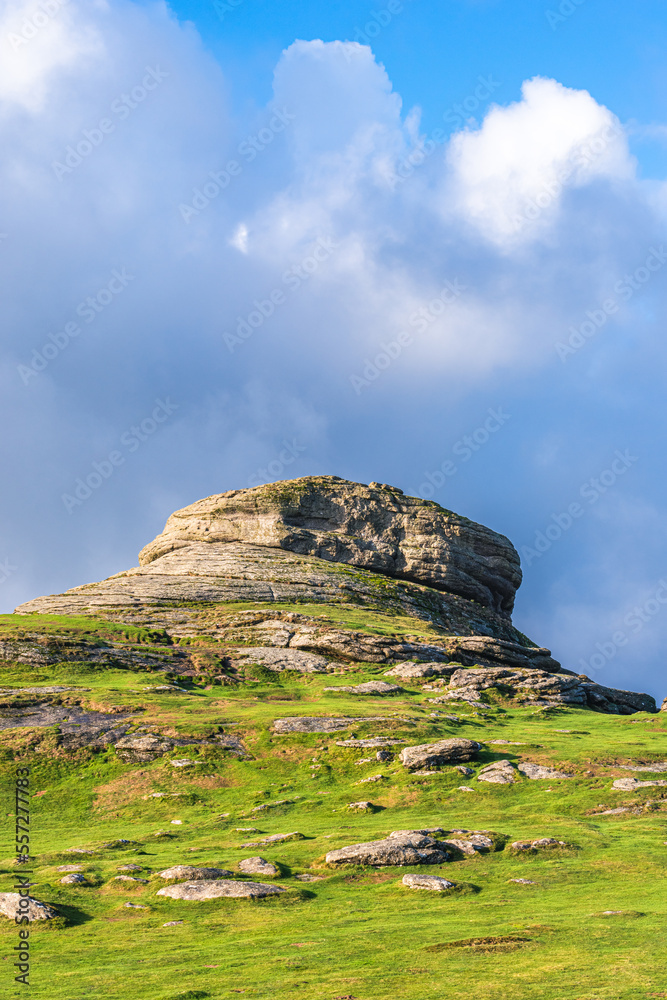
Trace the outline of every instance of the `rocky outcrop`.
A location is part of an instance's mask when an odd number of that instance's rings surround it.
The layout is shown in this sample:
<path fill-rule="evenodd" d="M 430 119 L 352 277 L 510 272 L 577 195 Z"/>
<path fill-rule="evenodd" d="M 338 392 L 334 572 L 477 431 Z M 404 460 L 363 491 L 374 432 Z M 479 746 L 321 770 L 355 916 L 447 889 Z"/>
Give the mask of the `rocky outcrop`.
<path fill-rule="evenodd" d="M 413 770 L 425 768 L 436 768 L 446 765 L 456 764 L 475 759 L 481 747 L 479 743 L 471 740 L 458 738 L 450 738 L 433 743 L 406 747 L 401 751 L 399 758 L 404 767 L 409 770 Z"/>
<path fill-rule="evenodd" d="M 310 477 L 210 496 L 172 514 L 161 534 L 141 551 L 138 566 L 104 580 L 19 606 L 17 613 L 108 614 L 132 624 L 155 624 L 155 614 L 163 631 L 164 651 L 139 652 L 122 643 L 93 643 L 29 634 L 0 640 L 0 658 L 37 665 L 79 659 L 161 671 L 171 680 L 204 675 L 207 683 L 230 684 L 244 679 L 255 664 L 276 672 L 322 673 L 360 662 L 388 665 L 388 675 L 406 680 L 434 677 L 436 686 L 452 681 L 434 702 L 461 700 L 484 709 L 481 693 L 493 687 L 508 697 L 537 706 L 576 706 L 622 714 L 657 710 L 651 696 L 608 688 L 562 668 L 546 648 L 536 646 L 512 625 L 510 616 L 521 577 L 518 555 L 507 538 L 431 502 L 403 495 L 399 489 L 373 483 L 369 486 L 328 476 Z M 354 630 L 279 606 L 307 604 L 339 609 L 353 606 L 429 622 L 429 636 Z M 207 650 L 168 648 L 172 638 L 203 638 L 216 646 Z M 225 611 L 224 604 L 275 605 L 275 610 Z M 355 687 L 354 694 L 391 692 L 373 681 Z"/>
<path fill-rule="evenodd" d="M 327 717 L 288 717 L 275 720 L 273 724 L 273 730 L 277 733 L 306 733 L 333 732 L 342 730 L 354 724 L 360 724 L 371 721 L 379 721 L 379 717 L 341 717 L 337 718 Z"/>
<path fill-rule="evenodd" d="M 211 496 L 176 512 L 168 519 L 163 533 L 141 551 L 139 561 L 142 567 L 175 550 L 187 548 L 193 543 L 222 544 L 239 543 L 263 546 L 362 568 L 396 578 L 412 581 L 467 598 L 502 614 L 510 614 L 521 578 L 519 557 L 509 540 L 485 527 L 446 510 L 433 502 L 404 496 L 401 490 L 375 485 L 371 487 L 330 477 L 310 477 Z"/>
<path fill-rule="evenodd" d="M 441 848 L 439 841 L 424 834 L 416 833 L 405 833 L 400 831 L 383 840 L 357 844 L 328 852 L 326 856 L 326 862 L 331 865 L 355 864 L 362 865 L 380 866 L 434 864 L 440 864 L 449 860 L 450 854 Z"/>
<path fill-rule="evenodd" d="M 405 662 L 397 665 L 385 672 L 384 676 L 389 676 L 398 677 L 405 680 L 413 680 L 436 676 L 440 677 L 445 676 L 449 677 L 453 673 L 459 668 L 458 664 L 450 664 L 426 662 Z"/>
<path fill-rule="evenodd" d="M 612 787 L 617 790 L 632 791 L 647 787 L 652 787 L 656 786 L 661 787 L 667 786 L 667 780 L 662 779 L 642 781 L 635 778 L 622 778 L 614 781 Z"/>
<path fill-rule="evenodd" d="M 285 889 L 274 885 L 270 885 L 249 881 L 223 880 L 212 880 L 210 881 L 196 881 L 177 884 L 160 889 L 156 895 L 169 897 L 173 899 L 192 901 L 202 901 L 220 898 L 258 898 L 283 893 Z"/>
<path fill-rule="evenodd" d="M 352 602 L 375 608 L 394 609 L 425 620 L 441 622 L 452 636 L 491 636 L 527 647 L 531 645 L 512 626 L 509 618 L 521 576 L 517 552 L 505 537 L 427 501 L 403 496 L 399 491 L 381 487 L 368 487 L 332 477 L 307 478 L 209 497 L 171 515 L 163 533 L 140 553 L 140 565 L 99 583 L 77 587 L 61 595 L 37 599 L 20 606 L 17 613 L 91 614 L 103 609 L 120 609 L 126 612 L 150 606 L 230 601 L 344 604 Z"/>
<path fill-rule="evenodd" d="M 632 714 L 639 711 L 653 712 L 657 710 L 655 700 L 649 695 L 604 687 L 596 684 L 583 675 L 577 675 L 559 668 L 559 672 L 531 669 L 515 669 L 504 667 L 481 668 L 458 669 L 452 674 L 447 692 L 439 701 L 458 699 L 478 703 L 482 692 L 494 688 L 502 694 L 517 699 L 523 703 L 546 707 L 558 705 L 588 707 L 609 713 L 622 714 Z"/>
<path fill-rule="evenodd" d="M 382 696 L 400 693 L 402 689 L 400 686 L 382 681 L 369 681 L 357 685 L 349 686 L 344 686 L 326 687 L 324 690 L 328 692 L 334 692 L 349 693 L 355 695 L 361 695 Z"/>

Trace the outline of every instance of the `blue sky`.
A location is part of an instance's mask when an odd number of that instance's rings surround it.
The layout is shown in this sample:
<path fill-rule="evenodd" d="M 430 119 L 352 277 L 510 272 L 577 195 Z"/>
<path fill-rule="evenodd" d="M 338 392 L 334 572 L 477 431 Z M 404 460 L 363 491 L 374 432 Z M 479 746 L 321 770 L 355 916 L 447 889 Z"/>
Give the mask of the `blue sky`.
<path fill-rule="evenodd" d="M 173 510 L 212 493 L 298 475 L 331 473 L 362 482 L 382 481 L 433 499 L 510 536 L 522 555 L 524 574 L 514 621 L 567 665 L 603 683 L 666 695 L 663 662 L 667 628 L 664 376 L 667 290 L 667 116 L 664 60 L 666 17 L 661 5 L 564 0 L 557 4 L 407 0 L 389 5 L 237 2 L 219 17 L 213 3 L 144 3 L 125 0 L 8 0 L 0 17 L 0 275 L 4 312 L 0 391 L 4 488 L 0 497 L 0 605 L 4 608 L 126 569 Z"/>

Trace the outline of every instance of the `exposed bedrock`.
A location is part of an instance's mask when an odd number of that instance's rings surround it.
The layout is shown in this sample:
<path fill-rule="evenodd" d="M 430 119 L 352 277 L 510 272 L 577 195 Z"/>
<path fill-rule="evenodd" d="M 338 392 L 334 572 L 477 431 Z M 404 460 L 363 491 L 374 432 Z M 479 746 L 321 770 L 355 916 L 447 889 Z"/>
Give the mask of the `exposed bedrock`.
<path fill-rule="evenodd" d="M 392 577 L 412 581 L 466 598 L 507 616 L 512 612 L 515 593 L 522 579 L 518 554 L 507 538 L 481 525 L 446 510 L 434 502 L 406 496 L 399 490 L 377 485 L 368 486 L 332 477 L 308 477 L 244 490 L 236 490 L 203 499 L 171 515 L 162 534 L 143 549 L 138 560 L 143 567 L 167 553 L 195 542 L 222 543 L 238 542 L 274 548 L 367 569 Z"/>

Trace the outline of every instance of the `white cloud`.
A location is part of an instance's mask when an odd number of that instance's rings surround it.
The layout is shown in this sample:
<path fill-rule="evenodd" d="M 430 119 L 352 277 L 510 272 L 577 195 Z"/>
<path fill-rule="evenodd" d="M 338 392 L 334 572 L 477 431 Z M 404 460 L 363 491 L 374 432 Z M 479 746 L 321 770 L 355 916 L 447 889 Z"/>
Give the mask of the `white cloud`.
<path fill-rule="evenodd" d="M 479 129 L 461 131 L 453 137 L 447 157 L 453 173 L 451 186 L 447 192 L 449 207 L 477 225 L 482 235 L 500 245 L 535 234 L 534 222 L 541 218 L 541 229 L 553 224 L 553 215 L 558 209 L 563 191 L 572 186 L 580 186 L 596 178 L 627 180 L 634 176 L 634 163 L 628 152 L 624 133 L 616 117 L 593 99 L 589 93 L 567 88 L 553 80 L 538 77 L 522 84 L 522 100 L 506 107 L 492 107 Z"/>

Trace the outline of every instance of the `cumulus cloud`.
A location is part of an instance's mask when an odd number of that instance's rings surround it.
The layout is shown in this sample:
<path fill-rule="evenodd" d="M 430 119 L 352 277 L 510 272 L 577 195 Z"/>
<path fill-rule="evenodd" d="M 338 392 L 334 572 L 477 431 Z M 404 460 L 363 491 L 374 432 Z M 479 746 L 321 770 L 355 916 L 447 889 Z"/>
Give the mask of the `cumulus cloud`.
<path fill-rule="evenodd" d="M 297 41 L 280 56 L 269 106 L 235 119 L 228 108 L 226 76 L 189 24 L 179 24 L 164 3 L 44 0 L 37 27 L 34 5 L 15 0 L 2 11 L 0 79 L 0 278 L 6 317 L 0 407 L 14 430 L 0 441 L 0 458 L 11 482 L 0 505 L 0 556 L 16 567 L 0 584 L 4 606 L 122 570 L 173 509 L 201 496 L 264 479 L 323 472 L 415 488 L 438 469 L 454 442 L 501 402 L 513 418 L 434 498 L 507 532 L 519 545 L 544 523 L 561 489 L 565 498 L 610 453 L 641 435 L 655 452 L 659 434 L 639 413 L 662 359 L 663 271 L 639 273 L 664 228 L 665 186 L 638 181 L 623 125 L 590 94 L 541 78 L 525 82 L 519 102 L 491 108 L 478 127 L 467 127 L 439 146 L 422 133 L 419 108 L 405 108 L 369 47 L 347 42 Z M 518 610 L 544 630 L 534 638 L 576 653 L 564 631 L 581 633 L 581 619 L 549 611 L 553 587 L 572 576 L 579 554 L 570 538 L 585 537 L 593 566 L 603 546 L 619 552 L 618 535 L 634 531 L 632 504 L 603 531 L 592 517 L 533 573 L 533 595 Z M 124 462 L 78 506 L 62 503 L 111 451 L 122 447 Z M 616 561 L 620 608 L 632 587 L 649 589 L 664 545 L 661 539 L 625 583 Z M 647 471 L 621 488 L 662 512 L 659 473 Z M 170 420 L 146 434 L 157 399 L 171 401 Z M 579 348 L 562 360 L 554 346 L 585 326 Z M 595 574 L 580 583 L 574 600 L 587 601 Z M 618 306 L 601 324 L 594 319 L 610 296 Z M 633 416 L 622 423 L 608 418 L 615 404 Z M 278 470 L 288 441 L 294 461 Z"/>

